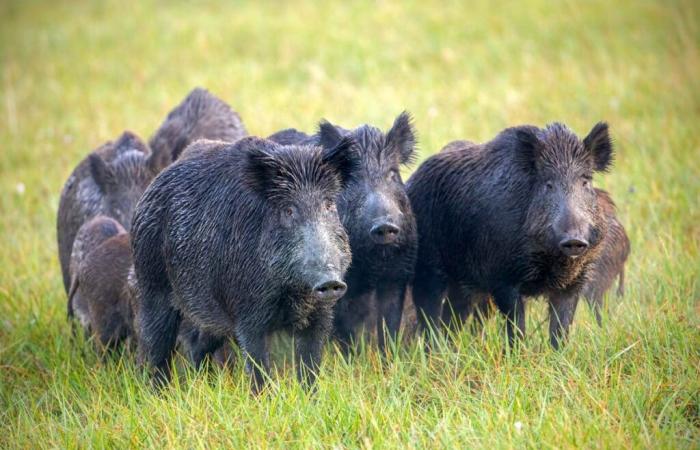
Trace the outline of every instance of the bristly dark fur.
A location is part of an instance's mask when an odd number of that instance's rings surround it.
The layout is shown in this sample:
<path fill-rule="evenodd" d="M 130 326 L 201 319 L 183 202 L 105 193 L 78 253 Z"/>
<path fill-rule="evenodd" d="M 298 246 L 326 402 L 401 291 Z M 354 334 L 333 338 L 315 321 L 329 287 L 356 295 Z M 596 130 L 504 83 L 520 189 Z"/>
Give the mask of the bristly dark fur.
<path fill-rule="evenodd" d="M 407 188 L 416 217 L 420 241 L 413 288 L 414 300 L 424 326 L 437 324 L 444 295 L 449 291 L 451 307 L 460 317 L 467 317 L 474 306 L 473 299 L 492 294 L 497 305 L 508 317 L 508 332 L 511 342 L 524 331 L 524 296 L 548 295 L 550 304 L 550 340 L 556 348 L 566 336 L 575 311 L 577 298 L 592 263 L 598 259 L 608 228 L 608 222 L 597 203 L 597 195 L 590 185 L 593 172 L 607 169 L 612 158 L 612 149 L 606 126 L 599 125 L 582 141 L 563 124 L 553 123 L 541 129 L 529 125 L 506 129 L 490 142 L 478 145 L 467 142 L 449 144 L 446 150 L 428 159 L 409 180 Z M 572 238 L 587 241 L 587 250 L 578 257 L 568 257 L 561 246 Z"/>
<path fill-rule="evenodd" d="M 399 172 L 400 165 L 409 165 L 414 160 L 416 139 L 410 115 L 404 111 L 396 119 L 390 130 L 385 133 L 373 126 L 364 125 L 351 130 L 334 125 L 327 121 L 320 121 L 317 134 L 309 136 L 294 129 L 287 129 L 274 134 L 270 138 L 284 143 L 317 144 L 330 149 L 344 137 L 352 137 L 357 144 L 346 155 L 355 161 L 354 177 L 347 182 L 338 200 L 338 211 L 349 236 L 353 257 L 352 263 L 347 275 L 348 291 L 335 308 L 335 335 L 345 351 L 349 351 L 349 343 L 354 340 L 360 324 L 375 317 L 380 347 L 384 348 L 384 325 L 392 337 L 396 336 L 401 319 L 406 283 L 412 276 L 416 253 L 417 240 L 413 215 Z M 382 223 L 391 223 L 400 229 L 397 239 L 389 244 L 378 244 L 372 239 L 371 230 Z"/>
<path fill-rule="evenodd" d="M 168 114 L 164 122 L 149 141 L 151 148 L 158 152 L 162 150 L 171 155 L 172 160 L 176 160 L 187 146 L 198 139 L 206 139 L 233 142 L 248 134 L 238 114 L 225 102 L 210 93 L 205 89 L 198 87 L 190 92 L 181 103 Z"/>
<path fill-rule="evenodd" d="M 248 168 L 246 172 L 246 181 L 252 188 L 273 201 L 284 202 L 308 189 L 319 189 L 335 197 L 354 170 L 355 160 L 348 155 L 354 141 L 350 138 L 344 138 L 334 147 L 323 151 L 320 147 L 306 146 L 302 147 L 304 151 L 300 152 L 298 147 L 288 146 L 281 147 L 274 152 L 269 152 L 257 148 L 250 151 L 248 155 Z"/>
<path fill-rule="evenodd" d="M 70 285 L 70 257 L 76 233 L 81 226 L 91 218 L 101 214 L 115 218 L 126 228 L 130 227 L 131 215 L 136 202 L 149 182 L 170 161 L 169 154 L 164 155 L 157 151 L 149 153 L 148 149 L 144 142 L 131 132 L 125 131 L 116 141 L 106 143 L 82 160 L 69 177 L 62 190 L 57 217 L 57 232 L 59 255 L 65 288 L 67 293 Z"/>
<path fill-rule="evenodd" d="M 306 148 L 279 145 L 267 140 L 247 137 L 226 146 L 219 142 L 197 143 L 201 148 L 176 162 L 160 175 L 145 192 L 137 208 L 133 223 L 134 263 L 140 297 L 137 325 L 140 353 L 159 376 L 167 376 L 169 359 L 173 349 L 181 320 L 185 318 L 211 337 L 210 347 L 201 351 L 214 351 L 227 338 L 234 337 L 248 359 L 247 364 L 257 387 L 262 386 L 269 363 L 268 336 L 276 330 L 289 330 L 296 336 L 296 354 L 300 376 L 307 369 L 315 370 L 320 362 L 322 346 L 331 328 L 333 301 L 314 296 L 314 287 L 327 280 L 341 280 L 350 262 L 349 245 L 334 204 L 335 196 L 341 187 L 341 172 L 345 164 L 338 154 L 341 150 L 327 152 L 318 147 Z M 216 151 L 206 150 L 205 145 L 211 145 Z M 341 149 L 351 144 L 343 141 Z"/>

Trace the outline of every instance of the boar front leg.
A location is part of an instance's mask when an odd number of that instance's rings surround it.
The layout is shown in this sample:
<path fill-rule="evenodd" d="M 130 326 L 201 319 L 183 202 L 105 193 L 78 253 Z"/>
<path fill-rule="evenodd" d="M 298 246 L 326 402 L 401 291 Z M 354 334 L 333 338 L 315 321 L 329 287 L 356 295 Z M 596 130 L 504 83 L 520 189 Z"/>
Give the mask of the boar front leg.
<path fill-rule="evenodd" d="M 267 333 L 258 331 L 254 329 L 248 329 L 239 327 L 236 336 L 245 358 L 245 371 L 252 376 L 252 391 L 257 394 L 262 390 L 266 382 L 265 378 L 269 372 L 269 341 Z"/>
<path fill-rule="evenodd" d="M 377 316 L 377 334 L 379 349 L 386 354 L 386 335 L 395 341 L 399 332 L 406 293 L 406 283 L 400 283 L 398 284 L 389 284 L 377 286 L 377 306 L 379 310 Z"/>
<path fill-rule="evenodd" d="M 323 345 L 327 340 L 330 333 L 331 323 L 331 313 L 329 310 L 327 314 L 314 320 L 310 326 L 304 329 L 295 332 L 295 362 L 299 381 L 307 387 L 312 386 L 315 382 L 316 378 L 321 362 Z"/>
<path fill-rule="evenodd" d="M 512 346 L 518 341 L 524 338 L 525 334 L 525 306 L 523 298 L 518 289 L 513 287 L 505 287 L 498 290 L 493 293 L 494 300 L 499 309 L 506 315 L 507 321 L 507 336 L 509 345 Z"/>
<path fill-rule="evenodd" d="M 570 326 L 574 318 L 579 297 L 577 293 L 565 292 L 549 296 L 549 325 L 550 343 L 554 349 L 559 349 L 567 340 Z"/>

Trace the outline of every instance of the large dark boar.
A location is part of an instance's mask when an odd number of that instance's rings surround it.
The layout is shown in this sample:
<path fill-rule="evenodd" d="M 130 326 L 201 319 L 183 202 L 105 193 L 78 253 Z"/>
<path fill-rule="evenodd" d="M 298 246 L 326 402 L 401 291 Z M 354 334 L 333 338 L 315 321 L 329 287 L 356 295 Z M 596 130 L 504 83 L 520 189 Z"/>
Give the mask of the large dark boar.
<path fill-rule="evenodd" d="M 593 263 L 588 275 L 588 280 L 583 289 L 583 295 L 594 312 L 598 325 L 602 325 L 601 310 L 603 306 L 604 295 L 612 286 L 617 277 L 618 283 L 617 296 L 624 296 L 624 284 L 625 264 L 629 255 L 631 248 L 629 239 L 623 226 L 617 218 L 615 205 L 609 194 L 601 189 L 596 189 L 598 204 L 604 215 L 609 221 L 608 231 L 603 241 L 602 248 L 599 258 Z"/>
<path fill-rule="evenodd" d="M 473 296 L 492 295 L 497 307 L 506 315 L 509 343 L 525 332 L 524 296 L 548 296 L 550 309 L 550 342 L 556 349 L 567 335 L 588 270 L 601 252 L 608 225 L 592 185 L 593 172 L 607 170 L 611 163 L 613 150 L 606 123 L 598 123 L 583 141 L 562 124 L 554 123 L 543 129 L 527 126 L 506 129 L 493 140 L 476 148 L 468 142 L 463 149 L 453 148 L 429 158 L 409 180 L 407 187 L 418 225 L 419 248 L 413 287 L 413 298 L 424 326 L 437 324 L 445 291 L 450 290 L 450 305 L 458 314 L 473 307 Z"/>
<path fill-rule="evenodd" d="M 169 362 L 182 318 L 187 318 L 199 329 L 222 340 L 233 336 L 244 352 L 257 389 L 261 387 L 269 364 L 268 340 L 270 333 L 280 329 L 290 330 L 295 336 L 298 372 L 313 380 L 313 371 L 320 362 L 322 345 L 332 325 L 332 307 L 347 289 L 343 279 L 351 258 L 347 237 L 338 217 L 335 199 L 343 185 L 353 174 L 353 161 L 347 156 L 352 140 L 344 139 L 332 150 L 279 145 L 269 141 L 250 137 L 231 144 L 211 142 L 217 148 L 192 154 L 168 168 L 150 186 L 139 203 L 132 227 L 135 269 L 141 295 L 140 310 L 137 318 L 140 350 L 159 378 L 169 376 Z"/>
<path fill-rule="evenodd" d="M 106 143 L 80 162 L 66 182 L 61 193 L 57 217 L 57 232 L 59 255 L 65 290 L 69 290 L 71 277 L 70 268 L 70 260 L 75 236 L 79 228 L 91 218 L 102 214 L 115 219 L 128 230 L 130 224 L 134 207 L 146 187 L 159 171 L 170 162 L 169 154 L 158 152 L 149 153 L 147 146 L 135 135 L 127 130 L 117 141 Z"/>
<path fill-rule="evenodd" d="M 345 137 L 352 137 L 357 144 L 349 155 L 357 160 L 358 171 L 346 185 L 338 199 L 338 210 L 343 224 L 349 235 L 353 261 L 346 277 L 349 292 L 336 304 L 334 325 L 335 335 L 346 351 L 349 343 L 354 339 L 358 328 L 368 317 L 374 319 L 380 348 L 385 349 L 385 329 L 392 338 L 396 337 L 400 327 L 407 285 L 413 274 L 417 245 L 416 225 L 399 169 L 414 160 L 415 134 L 408 112 L 397 117 L 392 127 L 386 134 L 368 124 L 350 131 L 322 121 L 318 134 L 310 137 L 294 129 L 282 130 L 269 138 L 283 143 L 310 142 L 332 148 Z"/>
<path fill-rule="evenodd" d="M 172 160 L 179 158 L 181 152 L 191 143 L 199 139 L 221 140 L 227 142 L 234 142 L 248 134 L 238 114 L 225 102 L 204 89 L 199 87 L 192 90 L 179 105 L 170 112 L 163 123 L 149 141 L 150 147 L 157 152 L 164 151 L 171 155 Z"/>
<path fill-rule="evenodd" d="M 69 296 L 69 314 L 76 316 L 87 332 L 94 335 L 98 349 L 113 349 L 132 335 L 132 318 L 127 279 L 128 270 L 132 264 L 131 249 L 128 233 L 116 220 L 103 216 L 99 216 L 82 225 L 76 237 L 72 259 L 74 268 Z M 86 247 L 93 247 L 87 251 L 80 250 Z"/>

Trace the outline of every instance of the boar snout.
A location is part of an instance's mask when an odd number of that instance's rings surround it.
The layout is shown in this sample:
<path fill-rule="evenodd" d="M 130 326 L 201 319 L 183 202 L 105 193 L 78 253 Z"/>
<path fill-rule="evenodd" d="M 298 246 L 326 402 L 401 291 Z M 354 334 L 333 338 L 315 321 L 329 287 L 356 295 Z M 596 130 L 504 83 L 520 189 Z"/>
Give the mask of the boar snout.
<path fill-rule="evenodd" d="M 560 241 L 559 246 L 560 250 L 567 256 L 573 258 L 580 256 L 586 251 L 589 246 L 589 244 L 587 240 L 580 238 L 571 237 L 567 237 Z"/>
<path fill-rule="evenodd" d="M 393 244 L 398 238 L 401 231 L 401 223 L 403 219 L 403 214 L 394 200 L 389 196 L 381 192 L 374 192 L 368 196 L 366 207 L 366 219 L 369 224 L 369 237 L 375 243 L 380 245 Z"/>
<path fill-rule="evenodd" d="M 370 234 L 373 241 L 378 244 L 390 244 L 396 241 L 400 232 L 400 227 L 395 224 L 391 222 L 387 221 L 373 226 L 370 231 Z"/>
<path fill-rule="evenodd" d="M 320 281 L 313 286 L 312 291 L 313 295 L 317 300 L 329 301 L 333 301 L 342 297 L 345 293 L 347 289 L 347 285 L 337 276 L 329 276 L 325 277 L 322 277 Z"/>

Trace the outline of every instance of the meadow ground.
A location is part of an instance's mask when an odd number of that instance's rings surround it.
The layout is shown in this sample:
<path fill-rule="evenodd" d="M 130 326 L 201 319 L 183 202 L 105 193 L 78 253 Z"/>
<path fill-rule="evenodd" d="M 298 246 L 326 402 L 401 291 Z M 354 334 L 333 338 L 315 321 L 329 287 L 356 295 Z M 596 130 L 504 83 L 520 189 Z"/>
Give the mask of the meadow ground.
<path fill-rule="evenodd" d="M 700 444 L 700 292 L 700 6 L 697 2 L 607 1 L 440 2 L 293 2 L 54 2 L 4 1 L 0 3 L 0 387 L 0 448 L 83 447 L 289 447 L 517 447 L 698 448 Z M 195 85 L 205 86 L 234 105 L 253 134 L 266 135 L 288 125 L 311 131 L 321 116 L 348 126 L 368 122 L 386 128 L 403 108 L 413 113 L 420 136 L 420 161 L 453 139 L 487 140 L 509 124 L 565 122 L 582 135 L 599 119 L 609 120 L 618 151 L 614 169 L 594 182 L 612 192 L 633 244 L 624 299 L 613 298 L 602 330 L 584 305 L 579 309 L 570 344 L 558 354 L 547 346 L 544 303 L 530 305 L 528 341 L 518 355 L 503 354 L 502 318 L 490 321 L 482 338 L 463 332 L 427 357 L 416 343 L 400 349 L 385 365 L 370 348 L 347 364 L 329 345 L 315 396 L 305 393 L 287 372 L 288 342 L 282 340 L 275 353 L 279 369 L 269 390 L 259 397 L 250 396 L 240 363 L 231 373 L 182 371 L 172 388 L 156 396 L 129 357 L 104 362 L 93 353 L 89 342 L 71 342 L 55 242 L 55 219 L 60 190 L 71 169 L 90 149 L 128 129 L 149 137 L 169 110 Z"/>

